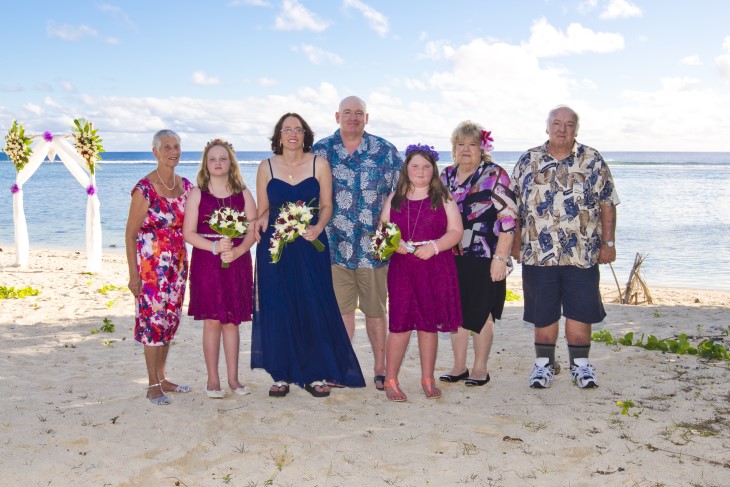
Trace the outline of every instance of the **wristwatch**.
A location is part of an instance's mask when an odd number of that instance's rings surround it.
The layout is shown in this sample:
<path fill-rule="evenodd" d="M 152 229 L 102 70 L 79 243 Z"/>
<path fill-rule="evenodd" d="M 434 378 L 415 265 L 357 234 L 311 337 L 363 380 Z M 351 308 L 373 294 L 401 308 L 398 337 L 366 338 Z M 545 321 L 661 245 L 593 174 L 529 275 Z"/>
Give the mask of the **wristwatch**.
<path fill-rule="evenodd" d="M 614 241 L 610 240 L 608 241 L 602 242 L 602 246 L 605 246 L 611 248 L 615 246 L 615 245 Z"/>

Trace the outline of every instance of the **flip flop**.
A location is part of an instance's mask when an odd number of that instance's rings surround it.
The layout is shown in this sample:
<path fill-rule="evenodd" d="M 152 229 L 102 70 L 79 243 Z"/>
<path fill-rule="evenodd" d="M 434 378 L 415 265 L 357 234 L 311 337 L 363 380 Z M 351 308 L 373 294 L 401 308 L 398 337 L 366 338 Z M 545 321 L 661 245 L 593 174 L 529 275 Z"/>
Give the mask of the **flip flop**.
<path fill-rule="evenodd" d="M 279 388 L 284 387 L 284 390 L 269 390 L 269 397 L 282 397 L 286 396 L 289 392 L 289 386 L 287 382 L 281 381 L 277 381 L 271 386 Z"/>
<path fill-rule="evenodd" d="M 318 391 L 315 387 L 325 387 L 329 385 L 324 381 L 316 381 L 309 384 L 304 385 L 304 389 L 308 392 L 314 397 L 322 398 L 320 397 L 326 397 L 330 395 L 330 391 Z"/>
<path fill-rule="evenodd" d="M 385 381 L 385 376 L 383 375 L 375 375 L 374 377 L 374 381 L 376 389 L 380 391 L 384 391 L 385 389 L 384 383 Z M 380 383 L 380 385 L 377 384 Z"/>

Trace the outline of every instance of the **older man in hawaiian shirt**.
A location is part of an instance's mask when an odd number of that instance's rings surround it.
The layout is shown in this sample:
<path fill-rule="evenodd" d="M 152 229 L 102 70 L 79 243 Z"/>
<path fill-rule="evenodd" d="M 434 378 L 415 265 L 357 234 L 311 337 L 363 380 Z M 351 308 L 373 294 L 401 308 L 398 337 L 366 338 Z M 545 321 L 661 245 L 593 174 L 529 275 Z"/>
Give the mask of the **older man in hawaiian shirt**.
<path fill-rule="evenodd" d="M 327 231 L 330 245 L 333 279 L 337 299 L 348 334 L 352 340 L 355 327 L 355 310 L 358 306 L 366 316 L 366 328 L 373 352 L 375 384 L 382 391 L 385 372 L 386 314 L 387 292 L 387 264 L 373 259 L 370 249 L 370 235 L 378 224 L 380 211 L 388 194 L 394 190 L 402 164 L 402 160 L 396 148 L 384 139 L 365 132 L 369 117 L 365 102 L 358 97 L 350 96 L 341 101 L 335 118 L 340 127 L 334 134 L 319 141 L 312 147 L 312 152 L 328 159 L 332 169 L 334 209 Z"/>
<path fill-rule="evenodd" d="M 560 367 L 555 362 L 555 350 L 561 312 L 564 316 L 572 380 L 581 388 L 598 387 L 596 377 L 588 358 L 591 341 L 591 324 L 602 321 L 606 315 L 599 290 L 600 273 L 597 265 L 613 262 L 616 256 L 615 239 L 617 195 L 609 168 L 598 151 L 575 141 L 579 126 L 578 113 L 566 106 L 558 106 L 549 113 L 547 124 L 548 141 L 522 155 L 514 167 L 512 179 L 513 189 L 518 200 L 519 230 L 513 244 L 513 256 L 522 263 L 525 320 L 534 324 L 536 359 L 529 381 L 530 388 L 548 388 Z"/>

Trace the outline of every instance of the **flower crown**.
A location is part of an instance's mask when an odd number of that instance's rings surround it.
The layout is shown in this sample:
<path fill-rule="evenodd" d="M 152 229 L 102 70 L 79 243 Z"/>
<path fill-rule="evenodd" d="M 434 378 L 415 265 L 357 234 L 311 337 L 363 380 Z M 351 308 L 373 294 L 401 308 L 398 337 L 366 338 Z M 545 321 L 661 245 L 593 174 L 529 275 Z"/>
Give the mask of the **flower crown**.
<path fill-rule="evenodd" d="M 210 148 L 212 146 L 216 145 L 220 145 L 227 146 L 232 152 L 236 152 L 235 151 L 232 144 L 228 142 L 221 138 L 214 138 L 216 139 L 211 139 L 206 145 L 206 149 Z"/>
<path fill-rule="evenodd" d="M 407 159 L 410 153 L 416 151 L 420 151 L 425 152 L 431 154 L 434 159 L 437 163 L 439 160 L 439 154 L 433 146 L 429 146 L 425 144 L 413 144 L 408 146 L 405 150 L 405 155 Z"/>
<path fill-rule="evenodd" d="M 491 142 L 495 141 L 491 136 L 491 131 L 482 130 L 480 137 L 481 145 L 481 149 L 487 152 L 493 151 L 494 147 Z"/>

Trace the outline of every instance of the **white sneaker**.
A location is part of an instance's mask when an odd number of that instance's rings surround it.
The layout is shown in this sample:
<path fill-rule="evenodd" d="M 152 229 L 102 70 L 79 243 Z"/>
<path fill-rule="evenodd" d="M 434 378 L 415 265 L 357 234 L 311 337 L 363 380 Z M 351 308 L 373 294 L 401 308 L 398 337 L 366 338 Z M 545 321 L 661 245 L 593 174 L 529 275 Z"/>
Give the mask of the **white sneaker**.
<path fill-rule="evenodd" d="M 575 365 L 571 365 L 570 371 L 573 382 L 580 388 L 593 388 L 598 387 L 597 380 L 592 366 L 589 362 L 587 358 L 576 358 L 574 361 Z"/>
<path fill-rule="evenodd" d="M 529 381 L 529 386 L 532 388 L 537 388 L 542 389 L 549 388 L 554 378 L 554 370 L 553 366 L 548 366 L 549 359 L 546 357 L 540 357 L 535 359 L 535 364 L 532 370 Z"/>

